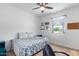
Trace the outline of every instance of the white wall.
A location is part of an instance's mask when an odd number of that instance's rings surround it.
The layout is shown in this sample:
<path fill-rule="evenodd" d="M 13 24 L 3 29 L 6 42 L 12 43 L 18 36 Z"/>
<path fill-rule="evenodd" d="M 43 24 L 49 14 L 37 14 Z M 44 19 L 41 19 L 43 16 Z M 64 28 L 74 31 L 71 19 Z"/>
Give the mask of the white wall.
<path fill-rule="evenodd" d="M 49 42 L 60 45 L 71 48 L 78 49 L 79 51 L 79 30 L 67 30 L 67 23 L 74 22 L 79 22 L 79 6 L 77 6 L 72 8 L 64 10 L 63 10 L 59 12 L 49 14 L 41 18 L 41 22 L 46 22 L 46 21 L 50 22 L 49 26 L 49 30 L 46 30 L 40 32 L 45 36 L 49 38 L 48 39 L 51 41 Z M 52 23 L 51 25 L 52 19 L 50 18 L 59 17 L 57 16 L 62 16 L 63 15 L 67 15 L 67 21 L 66 19 L 65 24 L 66 32 L 63 34 L 65 35 L 59 34 L 52 33 Z"/>
<path fill-rule="evenodd" d="M 34 32 L 36 34 L 40 33 L 39 32 L 39 17 L 36 16 L 27 12 L 25 12 L 16 8 L 11 6 L 7 4 L 0 4 L 0 41 L 6 40 L 4 41 L 9 42 L 9 40 L 13 39 L 15 34 L 18 32 Z M 8 51 L 10 47 L 10 43 L 6 43 L 6 47 Z"/>

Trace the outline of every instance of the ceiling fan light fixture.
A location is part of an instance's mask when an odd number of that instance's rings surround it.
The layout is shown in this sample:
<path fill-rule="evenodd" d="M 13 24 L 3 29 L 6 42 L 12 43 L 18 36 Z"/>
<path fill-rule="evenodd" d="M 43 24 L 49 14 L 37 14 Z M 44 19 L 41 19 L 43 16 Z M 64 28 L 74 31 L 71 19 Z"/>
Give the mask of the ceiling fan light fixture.
<path fill-rule="evenodd" d="M 42 7 L 39 9 L 43 10 L 46 8 Z"/>
<path fill-rule="evenodd" d="M 40 9 L 43 14 L 45 10 L 46 9 L 52 9 L 54 8 L 46 5 L 49 3 L 35 3 L 40 6 L 32 9 L 33 10 Z"/>

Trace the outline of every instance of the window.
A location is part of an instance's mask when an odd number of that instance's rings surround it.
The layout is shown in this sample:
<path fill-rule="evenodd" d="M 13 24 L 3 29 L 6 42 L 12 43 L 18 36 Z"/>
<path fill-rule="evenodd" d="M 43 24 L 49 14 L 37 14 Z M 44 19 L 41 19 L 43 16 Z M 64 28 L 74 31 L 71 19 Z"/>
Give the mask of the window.
<path fill-rule="evenodd" d="M 53 33 L 64 33 L 64 22 L 66 18 L 65 16 L 60 16 L 62 17 L 58 17 L 51 19 L 53 20 L 52 23 L 53 31 L 52 29 Z"/>

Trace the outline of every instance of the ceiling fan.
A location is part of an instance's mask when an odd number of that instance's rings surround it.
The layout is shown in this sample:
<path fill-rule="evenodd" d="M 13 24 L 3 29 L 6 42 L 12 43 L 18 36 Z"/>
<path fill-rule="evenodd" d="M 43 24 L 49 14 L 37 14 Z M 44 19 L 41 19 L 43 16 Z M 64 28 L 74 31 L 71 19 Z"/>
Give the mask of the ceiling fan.
<path fill-rule="evenodd" d="M 43 12 L 44 14 L 44 10 L 47 9 L 53 9 L 53 7 L 50 7 L 46 5 L 49 3 L 35 3 L 40 7 L 33 8 L 32 10 L 40 9 L 42 14 Z"/>

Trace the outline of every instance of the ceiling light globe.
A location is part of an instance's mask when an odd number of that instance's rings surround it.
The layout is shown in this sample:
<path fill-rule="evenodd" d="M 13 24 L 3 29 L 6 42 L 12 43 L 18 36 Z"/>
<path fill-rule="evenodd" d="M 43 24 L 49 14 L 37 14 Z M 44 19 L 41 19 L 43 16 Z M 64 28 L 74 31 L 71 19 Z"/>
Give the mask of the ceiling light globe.
<path fill-rule="evenodd" d="M 39 9 L 43 10 L 46 8 L 42 7 Z"/>

